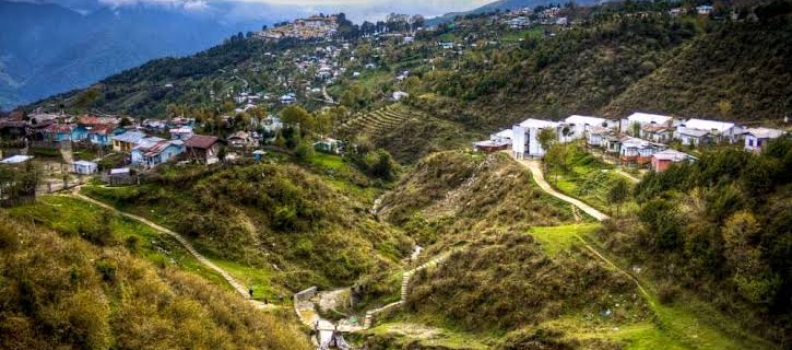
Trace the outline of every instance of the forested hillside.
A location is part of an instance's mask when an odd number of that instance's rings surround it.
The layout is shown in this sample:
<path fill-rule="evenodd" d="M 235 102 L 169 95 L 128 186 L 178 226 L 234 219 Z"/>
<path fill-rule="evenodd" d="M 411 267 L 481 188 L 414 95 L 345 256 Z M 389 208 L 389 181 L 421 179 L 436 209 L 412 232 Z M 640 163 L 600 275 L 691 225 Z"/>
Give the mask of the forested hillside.
<path fill-rule="evenodd" d="M 98 9 L 85 15 L 56 4 L 0 1 L 0 46 L 3 50 L 0 60 L 0 108 L 9 108 L 57 93 L 85 87 L 107 76 L 136 66 L 159 57 L 188 55 L 215 45 L 227 37 L 240 31 L 256 28 L 249 24 L 224 25 L 207 16 L 195 15 L 172 8 L 140 5 L 108 8 L 97 2 Z"/>
<path fill-rule="evenodd" d="M 757 15 L 743 15 L 736 21 L 689 15 L 671 16 L 665 12 L 671 5 L 661 3 L 637 8 L 622 9 L 616 5 L 562 9 L 574 26 L 539 25 L 529 30 L 515 30 L 499 23 L 493 24 L 485 14 L 462 19 L 453 26 L 440 26 L 436 31 L 421 32 L 410 46 L 388 38 L 358 38 L 334 60 L 346 70 L 329 85 L 329 94 L 352 112 L 365 111 L 387 103 L 393 91 L 404 90 L 413 96 L 404 102 L 433 116 L 457 122 L 474 130 L 490 130 L 530 116 L 554 119 L 577 113 L 621 117 L 635 110 L 746 121 L 780 119 L 790 110 L 789 69 L 792 54 L 788 48 L 790 21 L 786 6 L 746 7 Z M 324 83 L 314 77 L 315 69 L 298 68 L 295 62 L 302 61 L 324 46 L 309 42 L 283 41 L 269 44 L 254 38 L 236 39 L 189 58 L 159 60 L 108 78 L 88 90 L 76 91 L 41 101 L 34 106 L 65 106 L 70 112 L 91 111 L 160 118 L 168 116 L 167 105 L 183 106 L 191 117 L 210 118 L 233 111 L 231 99 L 238 92 L 264 92 L 275 96 L 295 90 L 310 112 L 322 106 L 319 98 L 303 92 L 306 88 Z M 461 48 L 447 52 L 436 45 L 442 41 L 456 42 Z M 407 69 L 410 76 L 404 80 L 392 79 Z M 281 107 L 270 102 L 267 109 L 277 111 Z M 377 67 L 373 70 L 362 67 L 370 63 Z M 656 12 L 640 15 L 641 10 Z"/>
<path fill-rule="evenodd" d="M 634 83 L 602 110 L 605 115 L 623 115 L 635 110 L 647 110 L 679 115 L 703 116 L 730 120 L 753 121 L 782 118 L 792 110 L 792 86 L 788 83 L 792 78 L 792 46 L 784 43 L 792 43 L 792 23 L 788 18 L 779 17 L 756 22 L 730 24 L 698 37 L 681 49 L 672 59 L 644 78 Z"/>
<path fill-rule="evenodd" d="M 789 339 L 790 329 L 792 270 L 792 189 L 788 175 L 792 168 L 792 141 L 783 139 L 773 143 L 763 155 L 750 154 L 742 151 L 728 150 L 706 153 L 697 163 L 680 165 L 662 173 L 650 173 L 635 188 L 635 198 L 641 206 L 636 217 L 618 221 L 602 233 L 607 245 L 621 256 L 629 257 L 633 263 L 645 266 L 649 272 L 673 285 L 696 291 L 730 314 L 737 315 L 749 328 L 762 332 L 765 337 L 780 340 Z M 671 287 L 663 291 L 670 303 L 680 289 Z"/>

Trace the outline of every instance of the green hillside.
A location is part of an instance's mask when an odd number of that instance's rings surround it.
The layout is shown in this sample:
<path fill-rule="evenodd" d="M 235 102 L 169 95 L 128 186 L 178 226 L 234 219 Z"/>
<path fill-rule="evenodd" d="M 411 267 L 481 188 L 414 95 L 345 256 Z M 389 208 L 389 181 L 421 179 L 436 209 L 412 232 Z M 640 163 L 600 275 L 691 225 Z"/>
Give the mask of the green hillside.
<path fill-rule="evenodd" d="M 734 21 L 692 15 L 668 16 L 670 5 L 662 3 L 622 7 L 618 4 L 564 9 L 564 14 L 576 22 L 574 26 L 537 25 L 522 33 L 503 24 L 491 22 L 487 15 L 462 19 L 453 26 L 441 26 L 435 31 L 421 33 L 411 45 L 384 38 L 358 38 L 333 61 L 347 70 L 328 87 L 329 94 L 353 113 L 374 113 L 375 108 L 387 104 L 392 91 L 404 90 L 413 96 L 403 102 L 431 116 L 462 124 L 470 130 L 491 130 L 531 116 L 555 119 L 574 114 L 599 114 L 618 118 L 637 109 L 641 110 L 748 121 L 778 119 L 790 110 L 788 85 L 790 53 L 788 47 L 790 19 L 785 6 L 743 7 L 739 10 L 753 14 Z M 294 62 L 314 54 L 319 44 L 284 41 L 274 44 L 252 39 L 236 39 L 191 57 L 154 61 L 109 78 L 91 87 L 96 94 L 76 91 L 39 101 L 35 106 L 65 105 L 68 111 L 76 112 L 93 109 L 136 117 L 164 118 L 173 113 L 169 105 L 179 106 L 184 114 L 204 120 L 233 112 L 232 95 L 243 91 L 265 92 L 273 96 L 296 91 L 301 104 L 314 113 L 322 106 L 322 98 L 303 92 L 306 86 L 321 86 L 314 76 L 316 68 L 298 69 Z M 459 50 L 444 50 L 436 45 L 444 40 L 461 45 Z M 371 126 L 345 123 L 346 132 L 358 127 L 370 132 Z M 270 113 L 282 108 L 272 101 L 263 104 Z M 411 75 L 401 82 L 393 79 L 406 69 Z M 375 63 L 376 69 L 363 68 L 366 63 Z"/>
<path fill-rule="evenodd" d="M 243 348 L 274 349 L 311 349 L 308 338 L 287 318 L 256 310 L 236 295 L 182 268 L 194 264 L 173 245 L 165 242 L 151 248 L 149 239 L 154 240 L 146 229 L 94 208 L 84 212 L 66 210 L 81 206 L 81 201 L 53 198 L 35 206 L 15 209 L 16 215 L 0 214 L 0 346 L 5 349 L 200 348 L 234 349 Z M 62 217 L 47 216 L 54 208 Z M 27 216 L 31 220 L 16 219 Z"/>
<path fill-rule="evenodd" d="M 745 121 L 777 120 L 788 114 L 792 108 L 792 87 L 787 83 L 792 77 L 792 47 L 780 43 L 792 43 L 792 22 L 787 19 L 780 18 L 756 23 L 735 23 L 698 37 L 686 45 L 671 59 L 649 75 L 633 84 L 603 109 L 605 115 L 623 115 L 634 110 L 646 110 L 686 116 L 696 116 Z"/>

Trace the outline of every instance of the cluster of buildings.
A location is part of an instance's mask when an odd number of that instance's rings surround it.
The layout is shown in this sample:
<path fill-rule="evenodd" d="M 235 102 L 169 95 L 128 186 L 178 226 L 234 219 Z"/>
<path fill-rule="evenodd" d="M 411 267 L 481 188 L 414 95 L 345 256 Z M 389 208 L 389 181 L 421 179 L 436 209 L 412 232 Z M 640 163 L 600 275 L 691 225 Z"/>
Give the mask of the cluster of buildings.
<path fill-rule="evenodd" d="M 668 148 L 673 141 L 691 147 L 720 143 L 735 143 L 742 142 L 746 151 L 761 152 L 772 140 L 786 135 L 786 131 L 767 128 L 747 128 L 731 122 L 699 119 L 679 119 L 668 116 L 637 112 L 621 120 L 613 120 L 597 117 L 573 115 L 561 121 L 528 119 L 512 127 L 491 135 L 489 140 L 473 143 L 474 150 L 489 152 L 510 149 L 517 158 L 541 158 L 546 153 L 539 141 L 539 134 L 546 129 L 552 130 L 557 140 L 563 143 L 584 139 L 588 146 L 602 149 L 604 153 L 613 156 L 620 164 L 639 166 L 647 166 L 656 171 L 664 171 L 671 163 L 696 160 L 694 156 Z"/>
<path fill-rule="evenodd" d="M 323 16 L 317 15 L 313 15 L 307 18 L 298 19 L 284 25 L 271 28 L 257 33 L 260 38 L 271 40 L 279 40 L 283 38 L 314 39 L 321 38 L 331 38 L 337 33 L 338 27 L 338 15 Z"/>

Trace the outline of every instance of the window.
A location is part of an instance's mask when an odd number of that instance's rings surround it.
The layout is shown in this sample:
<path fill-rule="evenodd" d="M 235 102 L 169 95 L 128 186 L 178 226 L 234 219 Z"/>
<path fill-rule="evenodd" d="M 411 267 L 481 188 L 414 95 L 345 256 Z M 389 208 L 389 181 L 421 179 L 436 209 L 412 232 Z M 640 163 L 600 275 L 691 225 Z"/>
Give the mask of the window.
<path fill-rule="evenodd" d="M 749 147 L 754 147 L 754 141 L 753 139 L 749 139 L 748 142 Z"/>

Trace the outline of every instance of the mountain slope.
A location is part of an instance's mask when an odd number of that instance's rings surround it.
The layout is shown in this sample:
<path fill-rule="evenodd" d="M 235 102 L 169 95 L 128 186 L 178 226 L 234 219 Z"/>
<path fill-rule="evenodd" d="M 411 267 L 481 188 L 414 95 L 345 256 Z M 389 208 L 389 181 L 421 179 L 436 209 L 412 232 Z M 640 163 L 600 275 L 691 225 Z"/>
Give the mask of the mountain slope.
<path fill-rule="evenodd" d="M 464 12 L 455 12 L 432 18 L 427 21 L 427 25 L 436 25 L 453 21 L 458 16 L 463 16 L 467 15 L 488 13 L 498 11 L 505 12 L 503 11 L 525 8 L 530 8 L 532 9 L 538 6 L 551 5 L 549 4 L 559 3 L 547 0 L 499 0 L 484 5 L 473 10 Z M 591 5 L 597 3 L 597 0 L 584 0 L 575 2 L 576 5 Z"/>
<path fill-rule="evenodd" d="M 29 224 L 30 220 L 15 219 L 3 212 L 0 216 L 0 339 L 0 348 L 9 349 L 207 348 L 224 349 L 254 348 L 263 349 L 310 349 L 308 338 L 290 321 L 256 310 L 244 300 L 197 277 L 172 266 L 167 259 L 156 265 L 143 259 L 142 253 L 130 252 L 131 247 L 149 243 L 127 239 L 125 245 L 115 244 L 121 235 L 109 227 L 122 225 L 121 221 L 111 217 L 96 215 L 100 220 L 79 223 L 81 234 L 62 230 L 58 232 L 42 228 L 41 224 L 62 228 L 70 224 L 62 222 L 41 222 L 37 225 Z"/>
<path fill-rule="evenodd" d="M 766 22 L 730 24 L 712 33 L 698 37 L 672 59 L 651 74 L 633 84 L 603 109 L 604 114 L 618 116 L 639 109 L 673 114 L 743 120 L 750 119 L 780 119 L 792 110 L 792 62 L 792 46 L 783 43 L 792 43 L 792 23 L 788 20 L 775 20 Z"/>
<path fill-rule="evenodd" d="M 102 8 L 85 16 L 55 4 L 37 4 L 0 1 L 0 97 L 0 108 L 7 108 L 60 92 L 85 86 L 109 75 L 138 65 L 157 57 L 186 55 L 208 47 L 219 42 L 224 38 L 245 28 L 255 29 L 247 24 L 223 25 L 209 17 L 204 17 L 155 6 L 127 6 L 115 9 Z"/>

